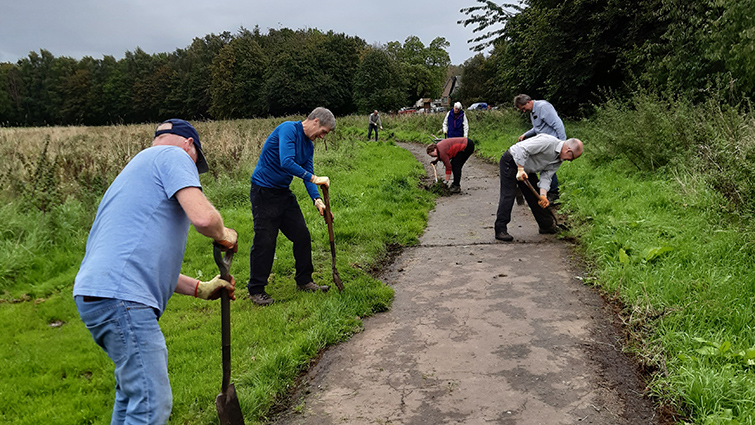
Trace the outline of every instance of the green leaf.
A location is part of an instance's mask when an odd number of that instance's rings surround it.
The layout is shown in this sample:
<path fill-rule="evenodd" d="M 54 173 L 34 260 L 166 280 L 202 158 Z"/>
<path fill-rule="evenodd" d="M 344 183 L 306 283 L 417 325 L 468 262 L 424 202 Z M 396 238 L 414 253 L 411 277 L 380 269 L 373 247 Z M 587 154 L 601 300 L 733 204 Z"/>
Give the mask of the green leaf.
<path fill-rule="evenodd" d="M 649 248 L 646 252 L 644 258 L 646 262 L 651 262 L 668 253 L 674 250 L 673 248 L 668 246 L 659 247 Z"/>
<path fill-rule="evenodd" d="M 629 257 L 625 250 L 622 247 L 619 252 L 619 260 L 621 264 L 628 264 L 629 262 Z"/>
<path fill-rule="evenodd" d="M 709 346 L 705 346 L 695 350 L 697 353 L 708 356 L 713 356 L 718 354 L 719 350 L 714 347 Z"/>

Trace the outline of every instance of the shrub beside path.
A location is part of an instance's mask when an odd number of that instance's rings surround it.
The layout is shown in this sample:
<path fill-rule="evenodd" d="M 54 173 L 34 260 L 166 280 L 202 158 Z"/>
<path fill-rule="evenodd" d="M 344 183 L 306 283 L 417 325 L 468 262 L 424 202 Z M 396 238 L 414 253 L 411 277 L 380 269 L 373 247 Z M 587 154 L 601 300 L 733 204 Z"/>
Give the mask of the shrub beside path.
<path fill-rule="evenodd" d="M 276 423 L 285 425 L 330 424 L 595 424 L 659 424 L 652 402 L 643 396 L 644 384 L 633 363 L 621 352 L 620 336 L 613 325 L 613 314 L 600 295 L 577 279 L 582 274 L 573 261 L 570 244 L 551 235 L 540 235 L 527 206 L 515 206 L 509 231 L 516 239 L 511 243 L 495 243 L 493 229 L 499 189 L 497 165 L 486 163 L 473 156 L 465 165 L 461 194 L 439 198 L 419 245 L 405 250 L 381 277 L 396 290 L 391 310 L 366 319 L 364 331 L 342 344 L 325 351 L 317 363 L 308 371 L 285 412 L 278 415 Z M 422 145 L 400 144 L 424 163 L 429 176 L 433 175 Z"/>

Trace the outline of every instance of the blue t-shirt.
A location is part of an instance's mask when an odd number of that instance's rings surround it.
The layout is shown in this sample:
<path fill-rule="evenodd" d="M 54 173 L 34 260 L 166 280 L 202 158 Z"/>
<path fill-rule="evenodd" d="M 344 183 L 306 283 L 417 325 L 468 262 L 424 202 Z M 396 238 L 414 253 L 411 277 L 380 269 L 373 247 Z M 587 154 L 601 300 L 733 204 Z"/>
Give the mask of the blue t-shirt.
<path fill-rule="evenodd" d="M 301 121 L 289 121 L 279 124 L 266 140 L 251 178 L 251 182 L 259 186 L 270 188 L 288 189 L 294 177 L 301 178 L 304 182 L 307 190 L 312 200 L 320 197 L 317 186 L 309 181 L 314 173 L 313 164 L 314 143 L 305 135 Z"/>
<path fill-rule="evenodd" d="M 107 190 L 98 208 L 97 214 L 88 238 L 85 256 L 75 280 L 73 296 L 84 295 L 133 301 L 155 308 L 162 314 L 170 297 L 175 290 L 185 250 L 190 222 L 186 214 L 174 195 L 179 190 L 188 187 L 201 187 L 196 165 L 189 155 L 178 146 L 154 146 L 141 151 L 126 166 Z"/>

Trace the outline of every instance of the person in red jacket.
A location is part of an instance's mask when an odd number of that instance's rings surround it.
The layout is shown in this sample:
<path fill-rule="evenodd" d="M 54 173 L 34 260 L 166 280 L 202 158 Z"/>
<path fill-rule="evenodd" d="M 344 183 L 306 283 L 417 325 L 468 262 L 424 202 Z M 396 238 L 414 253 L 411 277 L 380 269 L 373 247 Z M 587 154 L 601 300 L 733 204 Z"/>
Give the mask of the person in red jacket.
<path fill-rule="evenodd" d="M 473 141 L 465 137 L 455 137 L 453 138 L 448 138 L 432 144 L 427 147 L 427 153 L 432 157 L 437 158 L 431 162 L 435 165 L 438 161 L 442 161 L 445 167 L 445 181 L 448 182 L 453 173 L 453 181 L 450 187 L 450 193 L 461 193 L 460 184 L 462 173 L 462 168 L 469 157 L 473 154 L 475 146 Z"/>

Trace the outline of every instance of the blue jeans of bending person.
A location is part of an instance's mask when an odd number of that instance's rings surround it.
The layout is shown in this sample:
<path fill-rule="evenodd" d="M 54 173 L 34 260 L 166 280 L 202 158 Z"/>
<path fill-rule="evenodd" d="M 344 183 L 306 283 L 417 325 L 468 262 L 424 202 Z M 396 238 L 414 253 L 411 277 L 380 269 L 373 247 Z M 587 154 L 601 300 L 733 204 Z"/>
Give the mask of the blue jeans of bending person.
<path fill-rule="evenodd" d="M 247 286 L 250 295 L 263 293 L 274 261 L 278 232 L 282 232 L 285 237 L 292 241 L 295 264 L 295 280 L 297 285 L 305 285 L 312 281 L 313 266 L 311 252 L 311 237 L 295 195 L 288 189 L 267 188 L 252 184 L 250 192 L 250 199 L 253 217 L 254 236 L 250 256 L 250 280 Z"/>
<path fill-rule="evenodd" d="M 164 337 L 158 323 L 158 315 L 154 309 L 139 303 L 115 299 L 76 296 L 75 302 L 81 318 L 95 341 L 105 352 L 115 365 L 115 401 L 110 425 L 133 424 L 164 424 L 168 422 L 172 407 L 172 396 L 168 373 L 168 355 Z"/>

